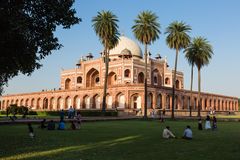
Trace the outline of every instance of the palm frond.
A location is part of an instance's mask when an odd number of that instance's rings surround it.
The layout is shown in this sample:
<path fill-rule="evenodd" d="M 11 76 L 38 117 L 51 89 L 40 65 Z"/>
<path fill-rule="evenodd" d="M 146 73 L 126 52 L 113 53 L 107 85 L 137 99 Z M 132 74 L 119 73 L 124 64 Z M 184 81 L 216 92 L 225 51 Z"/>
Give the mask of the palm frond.
<path fill-rule="evenodd" d="M 138 18 L 134 20 L 135 24 L 132 28 L 133 32 L 135 36 L 141 43 L 146 44 L 150 44 L 152 43 L 159 38 L 160 30 L 160 24 L 158 21 L 158 17 L 153 12 L 149 11 L 143 11 L 136 17 Z"/>

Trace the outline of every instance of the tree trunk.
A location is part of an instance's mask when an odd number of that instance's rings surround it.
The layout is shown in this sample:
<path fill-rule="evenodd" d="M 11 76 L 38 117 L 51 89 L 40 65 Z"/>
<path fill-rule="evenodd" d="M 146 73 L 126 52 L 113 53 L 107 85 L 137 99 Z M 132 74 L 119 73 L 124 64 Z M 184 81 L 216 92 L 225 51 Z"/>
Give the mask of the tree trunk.
<path fill-rule="evenodd" d="M 174 114 L 175 100 L 175 89 L 176 75 L 177 68 L 178 54 L 178 49 L 176 49 L 175 65 L 174 74 L 173 80 L 172 85 L 173 83 L 172 87 L 173 85 L 172 90 L 172 113 L 171 118 L 174 119 Z"/>
<path fill-rule="evenodd" d="M 145 69 L 144 84 L 144 118 L 147 119 L 147 44 L 145 44 L 145 55 L 144 53 L 145 61 Z"/>
<path fill-rule="evenodd" d="M 201 105 L 200 100 L 201 86 L 201 76 L 200 67 L 198 67 L 198 114 L 199 118 L 201 115 L 200 110 L 201 112 Z"/>
<path fill-rule="evenodd" d="M 190 92 L 190 105 L 189 107 L 190 115 L 189 115 L 191 118 L 192 114 L 192 94 L 193 80 L 193 66 L 194 66 L 192 62 L 191 71 L 191 79 Z"/>
<path fill-rule="evenodd" d="M 107 87 L 108 75 L 108 71 L 109 57 L 108 52 L 105 48 L 104 52 L 105 58 L 104 56 L 105 62 L 105 73 L 104 80 L 105 78 L 104 83 L 104 91 L 103 95 L 102 108 L 102 112 L 105 113 L 106 109 L 106 101 Z"/>

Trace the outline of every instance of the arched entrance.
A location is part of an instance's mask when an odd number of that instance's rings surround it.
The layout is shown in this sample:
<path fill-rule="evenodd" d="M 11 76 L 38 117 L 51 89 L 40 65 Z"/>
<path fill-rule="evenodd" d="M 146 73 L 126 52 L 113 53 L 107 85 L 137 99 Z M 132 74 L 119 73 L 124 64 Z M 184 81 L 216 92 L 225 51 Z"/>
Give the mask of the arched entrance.
<path fill-rule="evenodd" d="M 176 84 L 176 89 L 180 89 L 180 84 L 179 80 L 176 80 L 175 86 Z"/>
<path fill-rule="evenodd" d="M 157 108 L 163 109 L 162 108 L 162 95 L 160 94 L 158 94 L 157 99 Z"/>
<path fill-rule="evenodd" d="M 125 99 L 125 95 L 122 93 L 118 93 L 116 97 L 117 101 L 116 105 L 118 109 L 124 109 L 125 107 L 125 102 L 126 104 Z"/>
<path fill-rule="evenodd" d="M 153 94 L 151 93 L 149 93 L 147 99 L 147 108 L 153 108 Z"/>
<path fill-rule="evenodd" d="M 99 71 L 94 68 L 93 68 L 89 70 L 86 76 L 86 87 L 92 87 L 100 85 Z"/>
<path fill-rule="evenodd" d="M 26 99 L 25 104 L 26 107 L 29 107 L 29 99 Z"/>
<path fill-rule="evenodd" d="M 170 109 L 170 96 L 168 94 L 166 97 L 166 109 Z"/>
<path fill-rule="evenodd" d="M 45 98 L 43 100 L 43 109 L 48 109 L 48 100 L 49 99 Z"/>
<path fill-rule="evenodd" d="M 65 81 L 65 89 L 68 90 L 66 89 L 71 89 L 70 84 L 71 86 L 71 81 L 68 77 Z"/>
<path fill-rule="evenodd" d="M 54 98 L 53 96 L 50 100 L 50 102 L 49 109 L 52 110 L 54 109 Z"/>
<path fill-rule="evenodd" d="M 93 107 L 92 108 L 96 109 L 100 109 L 101 104 L 101 100 L 99 95 L 97 93 L 93 98 Z"/>
<path fill-rule="evenodd" d="M 108 85 L 115 85 L 117 82 L 117 74 L 114 72 L 110 72 L 108 76 Z"/>
<path fill-rule="evenodd" d="M 162 79 L 160 74 L 158 70 L 159 69 L 154 69 L 152 72 L 152 84 L 156 86 L 161 86 L 162 84 Z"/>
<path fill-rule="evenodd" d="M 107 105 L 106 105 L 108 109 L 112 109 L 112 102 L 113 104 L 112 100 L 112 96 L 108 94 L 106 98 L 106 101 Z"/>
<path fill-rule="evenodd" d="M 18 104 L 19 102 L 18 98 L 15 103 L 18 107 L 20 105 Z M 2 106 L 4 105 L 3 103 Z"/>
<path fill-rule="evenodd" d="M 136 93 L 137 94 L 133 94 L 131 97 L 131 108 L 134 109 L 141 109 L 141 96 L 140 95 Z"/>
<path fill-rule="evenodd" d="M 36 109 L 39 110 L 40 109 L 40 105 L 41 101 L 40 103 L 41 99 L 39 98 L 38 97 L 37 102 Z"/>
<path fill-rule="evenodd" d="M 72 101 L 70 97 L 68 95 L 65 100 L 65 109 L 69 109 L 72 105 Z"/>
<path fill-rule="evenodd" d="M 61 98 L 60 96 L 57 100 L 57 109 L 59 110 L 62 109 L 60 110 L 64 109 L 63 100 L 62 96 Z"/>
<path fill-rule="evenodd" d="M 24 99 L 21 99 L 20 102 L 20 106 L 23 106 L 23 103 Z M 6 106 L 8 107 L 8 102 Z"/>
<path fill-rule="evenodd" d="M 86 109 L 90 109 L 90 98 L 87 94 L 85 97 L 84 95 L 83 102 L 83 108 Z"/>
<path fill-rule="evenodd" d="M 35 104 L 35 100 L 34 97 L 31 101 L 30 108 L 35 109 L 36 109 Z"/>
<path fill-rule="evenodd" d="M 144 83 L 144 76 L 143 72 L 140 72 L 138 75 L 138 83 Z"/>
<path fill-rule="evenodd" d="M 74 106 L 73 107 L 77 109 L 80 109 L 81 108 L 80 97 L 79 96 L 75 96 L 74 99 Z"/>

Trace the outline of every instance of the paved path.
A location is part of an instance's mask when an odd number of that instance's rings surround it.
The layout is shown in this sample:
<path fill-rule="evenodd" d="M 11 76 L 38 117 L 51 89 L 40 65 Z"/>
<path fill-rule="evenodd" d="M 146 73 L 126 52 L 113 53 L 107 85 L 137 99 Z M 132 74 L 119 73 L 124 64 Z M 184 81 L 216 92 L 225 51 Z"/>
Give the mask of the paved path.
<path fill-rule="evenodd" d="M 142 119 L 142 117 L 130 116 L 125 117 L 127 116 L 123 117 L 83 117 L 82 120 L 84 122 L 102 121 L 106 121 L 121 120 L 127 120 L 138 119 Z M 14 121 L 10 120 L 11 119 L 7 119 L 3 120 L 5 119 L 0 120 L 0 125 L 9 124 L 15 124 L 30 123 L 28 122 L 35 123 L 39 123 L 45 118 L 27 118 L 25 119 L 18 119 Z M 57 118 L 47 118 L 46 117 L 47 121 L 53 120 L 55 122 L 59 122 L 59 119 Z M 75 119 L 64 119 L 64 121 L 68 122 L 75 121 Z"/>
<path fill-rule="evenodd" d="M 82 120 L 84 122 L 104 121 L 125 120 L 129 120 L 138 119 L 138 120 L 142 119 L 142 117 L 136 116 L 124 116 L 122 117 L 83 117 Z M 14 121 L 13 121 L 9 119 L 3 120 L 5 119 L 0 120 L 0 125 L 9 124 L 22 124 L 31 122 L 32 123 L 39 123 L 45 118 L 27 118 L 25 119 L 18 119 Z M 227 121 L 236 122 L 240 122 L 240 118 L 219 118 L 216 120 L 221 121 Z M 197 117 L 175 117 L 175 120 L 196 120 L 199 118 Z M 59 122 L 59 119 L 57 118 L 47 118 L 46 117 L 47 121 L 53 120 L 55 122 Z M 159 117 L 155 117 L 153 118 L 149 117 L 149 120 L 159 120 Z M 76 120 L 74 119 L 64 119 L 64 121 L 69 122 Z M 166 117 L 163 119 L 170 119 L 170 117 Z"/>

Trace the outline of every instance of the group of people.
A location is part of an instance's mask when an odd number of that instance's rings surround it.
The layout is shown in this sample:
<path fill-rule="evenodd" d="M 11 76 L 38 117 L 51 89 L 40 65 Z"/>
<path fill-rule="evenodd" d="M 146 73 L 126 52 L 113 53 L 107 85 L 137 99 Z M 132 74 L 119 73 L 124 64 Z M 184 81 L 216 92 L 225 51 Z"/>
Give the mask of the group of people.
<path fill-rule="evenodd" d="M 211 124 L 211 119 L 209 115 L 207 115 L 205 123 L 205 129 L 208 130 L 210 129 L 215 130 L 217 129 L 217 120 L 215 116 L 213 116 L 212 121 L 212 127 Z M 193 137 L 193 133 L 190 126 L 188 125 L 187 125 L 183 133 L 183 134 L 182 138 L 185 139 L 191 140 Z M 166 126 L 166 127 L 163 131 L 162 137 L 166 139 L 172 138 L 176 138 L 176 137 L 171 131 L 169 126 Z M 203 130 L 202 121 L 202 120 L 200 117 L 198 120 L 198 128 L 199 130 Z"/>
<path fill-rule="evenodd" d="M 186 126 L 185 130 L 184 130 L 182 138 L 184 139 L 191 140 L 193 138 L 193 134 L 190 126 L 188 126 L 190 125 Z M 169 126 L 166 126 L 166 127 L 163 131 L 162 137 L 166 139 L 173 138 L 177 138 L 171 131 Z"/>
<path fill-rule="evenodd" d="M 217 120 L 215 116 L 213 116 L 212 121 L 212 127 L 211 124 L 211 119 L 209 115 L 207 115 L 205 122 L 205 129 L 208 130 L 213 129 L 211 130 L 216 130 L 217 128 Z M 198 120 L 198 128 L 199 130 L 203 130 L 202 124 L 202 120 L 200 117 Z"/>
<path fill-rule="evenodd" d="M 68 118 L 73 120 L 70 121 L 70 124 L 71 122 L 70 129 L 74 130 L 79 129 L 81 128 L 82 120 L 82 118 L 80 113 L 79 110 L 75 116 L 75 111 L 71 106 L 68 112 Z M 47 122 L 46 119 L 43 119 L 40 123 L 40 124 L 39 128 L 44 129 L 51 130 L 55 130 L 56 128 L 55 122 L 52 120 L 51 120 Z M 65 122 L 64 120 L 65 114 L 63 110 L 60 113 L 60 121 L 59 121 L 57 129 L 60 130 L 65 130 L 66 128 Z M 29 136 L 32 138 L 34 138 L 35 137 L 32 125 L 30 124 L 32 123 L 28 123 Z"/>
<path fill-rule="evenodd" d="M 82 117 L 79 111 L 76 113 L 74 109 L 71 106 L 70 109 L 68 111 L 68 119 L 74 119 L 71 122 L 71 129 L 75 130 L 76 129 L 80 129 L 82 121 Z M 60 113 L 60 120 L 58 129 L 63 130 L 66 128 L 64 127 L 65 128 L 61 127 L 60 128 L 60 123 L 62 126 L 66 126 L 62 124 L 64 124 L 64 118 L 65 114 L 63 110 Z"/>

